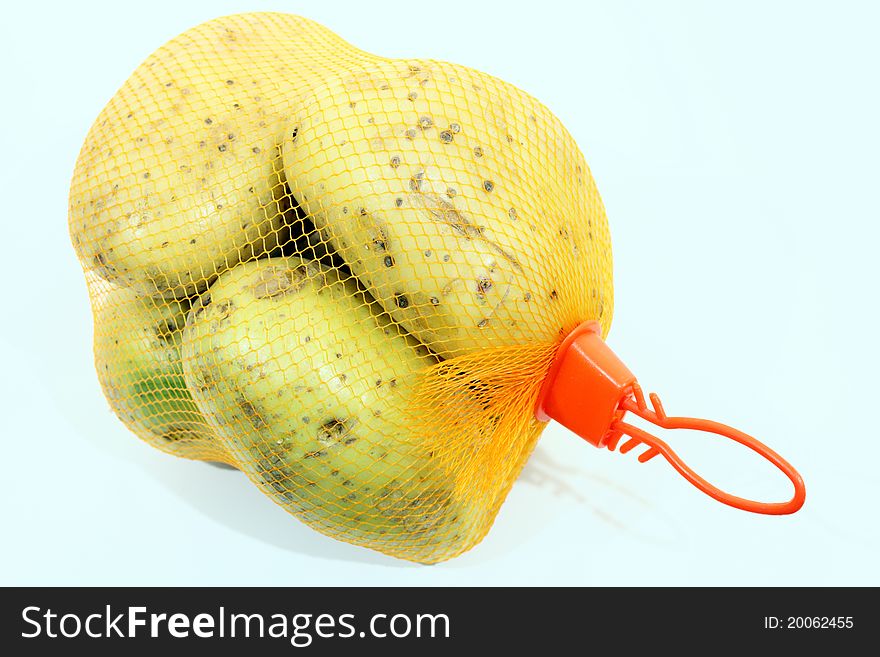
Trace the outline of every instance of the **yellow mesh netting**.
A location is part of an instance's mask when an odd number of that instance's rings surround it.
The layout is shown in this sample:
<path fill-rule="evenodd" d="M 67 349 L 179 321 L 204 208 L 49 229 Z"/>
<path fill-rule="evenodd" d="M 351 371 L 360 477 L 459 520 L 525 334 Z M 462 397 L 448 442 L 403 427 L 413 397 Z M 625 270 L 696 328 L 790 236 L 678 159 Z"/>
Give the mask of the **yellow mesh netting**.
<path fill-rule="evenodd" d="M 141 438 L 170 454 L 233 464 L 283 507 L 320 532 L 402 558 L 428 563 L 449 559 L 482 539 L 544 427 L 532 415 L 540 384 L 563 337 L 583 320 L 598 319 L 607 333 L 612 315 L 611 250 L 605 213 L 589 169 L 569 133 L 543 105 L 515 87 L 464 66 L 428 60 L 389 60 L 357 50 L 321 26 L 294 15 L 254 13 L 216 19 L 187 31 L 152 54 L 113 97 L 87 135 L 70 188 L 69 231 L 86 273 L 95 319 L 95 360 L 103 390 L 116 414 Z"/>

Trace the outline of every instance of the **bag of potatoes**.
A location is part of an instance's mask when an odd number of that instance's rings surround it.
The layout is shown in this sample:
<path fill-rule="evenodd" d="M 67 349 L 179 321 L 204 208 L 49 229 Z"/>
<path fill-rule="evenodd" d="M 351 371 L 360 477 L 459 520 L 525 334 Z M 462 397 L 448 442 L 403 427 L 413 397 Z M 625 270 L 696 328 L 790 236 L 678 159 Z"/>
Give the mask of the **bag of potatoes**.
<path fill-rule="evenodd" d="M 604 208 L 584 158 L 564 126 L 540 102 L 505 82 L 463 66 L 426 60 L 392 60 L 364 53 L 308 19 L 284 14 L 254 13 L 216 19 L 187 31 L 152 54 L 113 96 L 88 133 L 73 175 L 69 206 L 70 235 L 86 273 L 95 319 L 95 358 L 103 390 L 115 413 L 141 438 L 174 455 L 231 463 L 295 517 L 327 535 L 402 558 L 427 563 L 446 560 L 472 547 L 484 536 L 544 427 L 533 415 L 541 384 L 561 342 L 578 324 L 595 319 L 606 334 L 612 315 L 611 251 Z"/>

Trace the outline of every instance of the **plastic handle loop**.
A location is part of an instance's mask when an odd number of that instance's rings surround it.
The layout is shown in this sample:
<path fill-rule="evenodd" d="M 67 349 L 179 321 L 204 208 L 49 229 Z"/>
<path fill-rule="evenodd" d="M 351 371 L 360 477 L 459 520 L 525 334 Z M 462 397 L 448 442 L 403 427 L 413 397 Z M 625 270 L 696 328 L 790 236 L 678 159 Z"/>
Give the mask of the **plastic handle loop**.
<path fill-rule="evenodd" d="M 634 375 L 602 340 L 600 326 L 595 322 L 585 322 L 574 329 L 562 342 L 540 390 L 535 409 L 535 417 L 542 422 L 554 419 L 593 445 L 614 450 L 624 434 L 631 438 L 620 447 L 620 453 L 627 453 L 642 442 L 649 448 L 638 457 L 644 463 L 660 453 L 690 483 L 711 497 L 727 505 L 751 512 L 778 515 L 794 513 L 801 508 L 805 500 L 805 485 L 799 473 L 777 453 L 751 436 L 721 423 L 703 419 L 667 416 L 656 393 L 649 396 L 654 410 L 649 409 Z M 794 496 L 788 502 L 768 503 L 750 500 L 729 494 L 712 485 L 689 468 L 666 442 L 639 428 L 622 421 L 628 411 L 657 426 L 666 429 L 692 429 L 727 437 L 751 449 L 769 461 L 785 474 L 794 486 Z"/>
<path fill-rule="evenodd" d="M 656 393 L 649 394 L 653 411 L 648 409 L 640 386 L 636 383 L 632 387 L 633 397 L 623 400 L 620 405 L 621 410 L 630 412 L 655 425 L 665 429 L 692 429 L 727 437 L 755 451 L 774 465 L 788 477 L 794 487 L 795 493 L 790 501 L 778 503 L 769 503 L 750 500 L 724 492 L 695 473 L 675 452 L 666 442 L 641 429 L 619 419 L 612 423 L 606 447 L 613 451 L 624 434 L 631 438 L 620 447 L 620 453 L 624 454 L 643 442 L 650 447 L 637 458 L 643 463 L 660 454 L 687 480 L 697 488 L 718 501 L 733 507 L 752 512 L 775 515 L 791 514 L 799 510 L 804 503 L 806 495 L 803 479 L 794 467 L 773 450 L 754 438 L 732 427 L 710 420 L 686 417 L 668 417 Z"/>

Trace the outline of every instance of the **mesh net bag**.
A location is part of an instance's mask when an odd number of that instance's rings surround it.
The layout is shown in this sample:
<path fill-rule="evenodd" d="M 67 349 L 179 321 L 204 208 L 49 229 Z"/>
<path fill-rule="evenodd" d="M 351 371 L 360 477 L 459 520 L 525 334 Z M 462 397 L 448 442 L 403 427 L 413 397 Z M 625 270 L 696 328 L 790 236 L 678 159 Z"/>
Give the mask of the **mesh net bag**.
<path fill-rule="evenodd" d="M 481 541 L 543 429 L 533 410 L 542 381 L 563 338 L 584 320 L 597 320 L 607 333 L 612 315 L 611 251 L 605 211 L 583 156 L 562 124 L 540 102 L 505 82 L 463 66 L 428 60 L 391 60 L 360 51 L 321 26 L 299 16 L 255 13 L 220 18 L 190 29 L 152 54 L 113 96 L 88 133 L 76 165 L 69 200 L 69 230 L 87 280 L 94 315 L 95 361 L 103 391 L 116 415 L 139 437 L 163 451 L 188 458 L 226 462 L 242 471 L 269 497 L 309 526 L 330 536 L 409 560 L 430 563 L 452 558 Z"/>

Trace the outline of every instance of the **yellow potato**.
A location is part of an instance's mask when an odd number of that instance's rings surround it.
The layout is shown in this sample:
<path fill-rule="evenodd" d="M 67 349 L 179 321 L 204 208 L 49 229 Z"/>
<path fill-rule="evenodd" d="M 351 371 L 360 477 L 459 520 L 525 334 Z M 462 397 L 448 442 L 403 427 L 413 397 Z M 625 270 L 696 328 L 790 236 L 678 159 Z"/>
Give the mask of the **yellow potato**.
<path fill-rule="evenodd" d="M 342 41 L 317 24 L 295 16 L 248 14 L 205 23 L 172 40 L 142 63 L 99 115 L 86 138 L 75 168 L 69 199 L 69 222 L 72 239 L 83 263 L 106 278 L 134 288 L 139 294 L 181 298 L 203 290 L 214 276 L 238 262 L 267 252 L 286 239 L 282 214 L 287 205 L 279 147 L 282 132 L 289 120 L 294 83 L 301 84 L 297 61 L 300 50 L 318 39 L 328 48 Z"/>
<path fill-rule="evenodd" d="M 369 59 L 339 76 L 329 76 L 303 103 L 283 143 L 285 172 L 291 191 L 323 235 L 385 309 L 410 332 L 440 355 L 453 356 L 492 346 L 551 341 L 584 319 L 598 319 L 608 329 L 611 315 L 611 262 L 605 210 L 582 154 L 564 127 L 542 104 L 511 85 L 466 67 L 427 61 Z"/>
<path fill-rule="evenodd" d="M 267 259 L 240 265 L 221 275 L 191 310 L 183 336 L 183 374 L 197 404 L 236 463 L 285 509 L 326 534 L 384 551 L 405 542 L 411 559 L 426 560 L 441 546 L 459 550 L 478 528 L 467 529 L 468 509 L 457 501 L 444 470 L 429 452 L 407 416 L 407 400 L 418 372 L 438 362 L 425 348 L 403 334 L 354 281 L 318 263 L 294 257 Z"/>
<path fill-rule="evenodd" d="M 557 118 L 537 100 L 501 80 L 463 66 L 426 60 L 391 60 L 361 51 L 308 19 L 282 14 L 242 14 L 213 20 L 189 30 L 152 54 L 112 98 L 87 135 L 72 179 L 69 207 L 69 232 L 86 273 L 96 312 L 96 361 L 115 372 L 104 392 L 136 433 L 166 435 L 146 420 L 172 414 L 204 430 L 217 457 L 240 468 L 283 507 L 320 531 L 403 558 L 427 562 L 444 560 L 472 546 L 485 534 L 544 426 L 533 416 L 536 397 L 561 339 L 576 325 L 596 318 L 607 333 L 613 310 L 610 238 L 604 208 L 581 151 Z M 176 327 L 189 312 L 182 339 L 163 352 L 141 322 L 120 314 L 105 316 L 100 302 L 109 282 L 126 292 L 133 306 L 171 311 Z M 128 343 L 145 349 L 118 349 L 112 339 L 121 320 L 136 323 Z M 131 387 L 128 372 L 159 385 Z M 157 370 L 150 353 L 165 359 Z"/>

